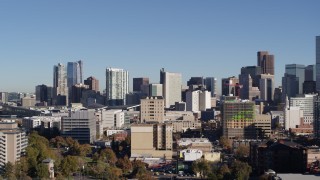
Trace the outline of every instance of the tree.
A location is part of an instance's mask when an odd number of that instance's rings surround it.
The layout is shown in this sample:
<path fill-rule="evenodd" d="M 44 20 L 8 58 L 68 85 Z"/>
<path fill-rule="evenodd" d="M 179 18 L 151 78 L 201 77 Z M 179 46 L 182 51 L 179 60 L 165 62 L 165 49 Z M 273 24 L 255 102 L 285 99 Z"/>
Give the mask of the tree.
<path fill-rule="evenodd" d="M 60 165 L 61 173 L 62 171 L 63 176 L 67 177 L 68 176 L 72 173 L 77 171 L 78 169 L 78 162 L 77 157 L 68 155 L 68 156 L 63 159 Z"/>
<path fill-rule="evenodd" d="M 192 166 L 192 170 L 196 173 L 200 173 L 200 177 L 203 178 L 205 178 L 210 172 L 211 171 L 209 162 L 206 160 L 202 158 L 200 159 L 199 159 L 193 162 Z"/>
<path fill-rule="evenodd" d="M 249 155 L 249 147 L 244 145 L 239 145 L 235 152 L 236 157 L 240 159 L 243 159 L 248 157 Z"/>
<path fill-rule="evenodd" d="M 48 166 L 44 164 L 39 164 L 36 168 L 37 172 L 37 176 L 41 179 L 45 179 L 49 178 L 49 173 Z"/>
<path fill-rule="evenodd" d="M 66 138 L 60 137 L 62 136 L 58 136 L 56 137 L 51 139 L 50 142 L 54 147 L 58 148 L 62 147 L 66 147 L 68 145 L 65 139 Z"/>
<path fill-rule="evenodd" d="M 105 162 L 109 163 L 110 165 L 114 166 L 117 161 L 116 155 L 115 154 L 112 149 L 108 148 L 101 150 L 100 155 L 100 159 L 104 161 Z"/>
<path fill-rule="evenodd" d="M 27 177 L 28 172 L 29 168 L 28 166 L 28 162 L 26 158 L 27 157 L 21 157 L 19 162 L 18 160 L 15 165 L 15 175 L 17 178 L 18 179 L 26 179 Z"/>
<path fill-rule="evenodd" d="M 249 176 L 252 171 L 252 170 L 251 166 L 247 165 L 249 164 L 244 162 L 238 161 L 234 161 L 234 163 L 233 163 L 231 168 L 232 170 L 232 172 L 234 179 L 241 180 L 245 180 L 249 179 Z"/>
<path fill-rule="evenodd" d="M 146 169 L 146 164 L 143 162 L 139 160 L 136 160 L 132 162 L 133 169 L 132 176 L 135 178 L 141 179 L 145 179 L 147 180 L 152 179 L 151 173 Z"/>
<path fill-rule="evenodd" d="M 120 159 L 116 162 L 116 166 L 121 169 L 122 169 L 124 173 L 126 173 L 132 170 L 132 166 L 131 162 L 126 155 L 125 157 Z"/>
<path fill-rule="evenodd" d="M 221 136 L 219 140 L 220 145 L 224 148 L 230 149 L 228 148 L 230 148 L 230 144 L 228 138 L 224 136 Z"/>
<path fill-rule="evenodd" d="M 4 168 L 3 177 L 6 179 L 12 180 L 16 179 L 15 174 L 15 169 L 14 165 L 10 162 L 9 162 L 5 164 Z"/>

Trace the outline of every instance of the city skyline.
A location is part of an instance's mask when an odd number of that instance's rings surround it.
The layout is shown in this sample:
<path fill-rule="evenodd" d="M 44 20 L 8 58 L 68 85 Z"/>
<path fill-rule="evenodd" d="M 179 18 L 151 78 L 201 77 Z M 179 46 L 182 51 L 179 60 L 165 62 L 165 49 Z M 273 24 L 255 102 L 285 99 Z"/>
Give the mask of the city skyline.
<path fill-rule="evenodd" d="M 34 92 L 35 86 L 42 84 L 52 86 L 52 66 L 60 62 L 64 64 L 82 59 L 85 63 L 83 79 L 93 75 L 101 82 L 105 81 L 105 67 L 110 67 L 126 69 L 130 74 L 129 81 L 131 90 L 132 78 L 139 77 L 150 77 L 150 83 L 160 83 L 159 69 L 164 68 L 170 72 L 182 73 L 182 83 L 185 84 L 190 77 L 216 77 L 218 82 L 223 78 L 239 75 L 241 67 L 256 65 L 256 52 L 261 51 L 267 51 L 275 56 L 275 85 L 279 86 L 284 73 L 286 64 L 302 64 L 306 66 L 316 63 L 315 50 L 316 36 L 320 36 L 320 24 L 316 23 L 320 13 L 317 9 L 320 4 L 317 0 L 306 3 L 298 1 L 268 1 L 268 3 L 251 1 L 227 3 L 223 2 L 201 1 L 170 1 L 152 2 L 146 1 L 132 2 L 128 1 L 118 2 L 110 2 L 98 1 L 91 3 L 84 1 L 60 1 L 52 2 L 32 1 L 36 2 L 1 2 L 0 11 L 0 18 L 3 23 L 0 33 L 0 55 L 1 63 L 0 92 Z M 217 92 L 221 93 L 221 85 L 218 83 Z M 100 90 L 106 88 L 101 84 Z"/>

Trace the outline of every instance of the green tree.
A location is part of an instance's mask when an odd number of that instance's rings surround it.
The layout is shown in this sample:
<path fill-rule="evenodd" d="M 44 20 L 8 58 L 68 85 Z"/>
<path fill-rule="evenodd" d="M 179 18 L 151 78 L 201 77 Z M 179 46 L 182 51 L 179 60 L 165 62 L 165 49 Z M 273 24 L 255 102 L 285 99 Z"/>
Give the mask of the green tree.
<path fill-rule="evenodd" d="M 114 166 L 117 161 L 117 158 L 115 154 L 112 149 L 108 148 L 101 150 L 100 155 L 100 159 L 104 161 L 105 162 L 109 163 L 110 165 Z"/>
<path fill-rule="evenodd" d="M 148 179 L 146 180 L 152 179 L 152 175 L 151 174 L 146 168 L 146 164 L 143 162 L 139 160 L 136 160 L 132 162 L 133 170 L 132 175 L 134 178 L 143 179 Z"/>
<path fill-rule="evenodd" d="M 66 142 L 65 138 L 61 137 L 62 136 L 58 136 L 56 137 L 51 139 L 50 142 L 54 147 L 59 148 L 68 146 L 67 142 Z"/>
<path fill-rule="evenodd" d="M 132 170 L 132 166 L 131 162 L 127 156 L 124 156 L 126 157 L 120 159 L 116 162 L 116 166 L 121 169 L 122 169 L 124 173 L 127 173 L 131 171 Z"/>
<path fill-rule="evenodd" d="M 251 166 L 247 165 L 249 164 L 244 162 L 238 161 L 234 161 L 234 163 L 233 163 L 231 168 L 232 170 L 232 172 L 234 179 L 241 180 L 248 180 L 251 172 L 252 172 L 252 170 Z"/>
<path fill-rule="evenodd" d="M 49 173 L 48 166 L 44 164 L 40 164 L 36 167 L 37 173 L 37 177 L 39 177 L 41 179 L 45 179 L 49 178 Z"/>
<path fill-rule="evenodd" d="M 78 169 L 78 162 L 77 157 L 68 155 L 68 156 L 65 157 L 62 161 L 60 165 L 60 168 L 63 176 L 67 177 L 72 173 L 76 172 Z"/>
<path fill-rule="evenodd" d="M 29 168 L 28 166 L 28 162 L 26 158 L 27 157 L 21 157 L 19 162 L 18 160 L 15 165 L 15 175 L 17 178 L 18 179 L 26 179 L 28 172 Z"/>
<path fill-rule="evenodd" d="M 208 161 L 202 158 L 200 159 L 199 159 L 193 162 L 192 166 L 192 170 L 196 173 L 199 173 L 201 178 L 205 178 L 211 171 L 210 165 Z"/>
<path fill-rule="evenodd" d="M 4 168 L 3 177 L 7 179 L 12 180 L 16 179 L 15 172 L 15 166 L 10 162 L 9 162 L 5 164 Z"/>

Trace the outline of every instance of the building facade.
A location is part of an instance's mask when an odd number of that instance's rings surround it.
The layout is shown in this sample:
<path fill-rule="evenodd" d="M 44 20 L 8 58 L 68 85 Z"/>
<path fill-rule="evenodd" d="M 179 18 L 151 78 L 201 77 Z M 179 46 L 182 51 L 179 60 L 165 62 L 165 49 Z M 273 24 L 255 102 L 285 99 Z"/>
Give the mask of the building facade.
<path fill-rule="evenodd" d="M 164 120 L 164 110 L 165 106 L 164 104 L 164 100 L 161 96 L 159 97 L 155 96 L 152 96 L 148 97 L 141 99 L 141 107 L 140 114 L 141 122 L 157 122 L 162 123 Z"/>
<path fill-rule="evenodd" d="M 142 78 L 133 78 L 133 91 L 136 92 L 140 92 L 142 91 L 141 87 L 144 85 L 148 85 L 149 83 L 149 78 L 145 77 L 140 77 Z"/>
<path fill-rule="evenodd" d="M 274 55 L 269 54 L 268 51 L 258 51 L 257 54 L 257 65 L 261 67 L 262 73 L 263 74 L 269 74 L 274 75 Z"/>
<path fill-rule="evenodd" d="M 182 75 L 179 73 L 177 73 L 165 72 L 164 69 L 161 69 L 160 74 L 160 84 L 164 85 L 163 86 L 163 96 L 165 100 L 165 107 L 168 108 L 173 105 L 175 105 L 175 102 L 179 102 L 181 101 L 181 97 L 182 79 Z"/>
<path fill-rule="evenodd" d="M 320 91 L 320 36 L 316 36 L 316 87 L 317 91 Z"/>
<path fill-rule="evenodd" d="M 59 63 L 59 64 L 54 66 L 53 79 L 53 90 L 54 104 L 57 105 L 67 105 L 68 103 L 68 92 L 67 79 L 67 75 L 65 66 L 63 64 Z M 65 98 L 65 104 L 62 104 L 58 103 L 58 96 L 61 98 Z"/>
<path fill-rule="evenodd" d="M 125 105 L 126 99 L 126 94 L 128 94 L 129 90 L 129 72 L 122 69 L 112 68 L 107 68 L 106 71 L 106 93 L 108 104 L 108 105 L 112 106 L 117 105 Z"/>
<path fill-rule="evenodd" d="M 217 93 L 217 78 L 211 77 L 206 77 L 205 80 L 205 84 L 206 88 L 210 93 L 211 91 L 211 97 L 216 97 Z"/>
<path fill-rule="evenodd" d="M 89 86 L 89 90 L 92 90 L 96 92 L 99 92 L 100 91 L 99 87 L 100 89 L 99 84 L 99 80 L 92 76 L 88 77 L 85 81 L 84 79 L 84 84 Z"/>

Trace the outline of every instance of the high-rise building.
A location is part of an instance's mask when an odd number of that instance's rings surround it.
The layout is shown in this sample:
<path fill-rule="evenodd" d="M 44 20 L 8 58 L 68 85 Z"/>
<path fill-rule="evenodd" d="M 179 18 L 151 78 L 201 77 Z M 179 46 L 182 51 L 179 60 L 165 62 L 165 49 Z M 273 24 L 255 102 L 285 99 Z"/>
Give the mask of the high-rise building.
<path fill-rule="evenodd" d="M 261 67 L 259 66 L 245 66 L 247 67 L 242 67 L 241 70 L 241 74 L 249 74 L 251 76 L 252 80 L 252 86 L 255 87 L 259 87 L 260 80 L 260 76 L 262 73 Z"/>
<path fill-rule="evenodd" d="M 70 111 L 68 117 L 63 117 L 61 122 L 61 128 L 62 136 L 65 137 L 71 137 L 76 140 L 80 143 L 87 143 L 89 144 L 94 142 L 96 138 L 96 120 L 95 111 L 93 110 L 82 109 L 78 111 Z"/>
<path fill-rule="evenodd" d="M 211 108 L 211 95 L 209 91 L 205 90 L 188 90 L 186 94 L 186 110 L 195 112 L 206 111 L 206 110 Z"/>
<path fill-rule="evenodd" d="M 316 87 L 317 91 L 320 91 L 320 36 L 316 36 Z"/>
<path fill-rule="evenodd" d="M 283 78 L 282 76 L 282 98 L 281 96 L 282 102 L 285 102 L 287 96 L 288 98 L 295 97 L 298 93 L 299 95 L 299 78 L 294 75 L 289 74 L 285 73 L 284 76 Z"/>
<path fill-rule="evenodd" d="M 268 74 L 262 74 L 259 76 L 260 82 L 259 88 L 260 92 L 260 98 L 265 101 L 270 102 L 272 102 L 274 98 L 274 88 L 275 90 L 274 83 L 274 75 Z"/>
<path fill-rule="evenodd" d="M 304 81 L 303 86 L 303 94 L 315 94 L 317 92 L 316 89 L 316 81 Z"/>
<path fill-rule="evenodd" d="M 71 102 L 74 103 L 80 103 L 81 101 L 83 91 L 88 90 L 89 88 L 89 86 L 81 83 L 77 84 L 76 84 L 72 86 L 72 91 Z"/>
<path fill-rule="evenodd" d="M 250 74 L 243 73 L 245 74 L 239 74 L 239 83 L 241 84 L 240 93 L 240 97 L 241 99 L 245 99 L 252 100 L 259 99 L 260 95 L 260 91 L 259 91 L 258 87 L 254 87 L 252 86 L 253 82 L 251 77 Z"/>
<path fill-rule="evenodd" d="M 173 129 L 172 124 L 160 124 L 135 124 L 131 125 L 131 157 L 152 157 L 159 158 L 172 159 L 172 144 L 173 142 L 172 137 Z"/>
<path fill-rule="evenodd" d="M 159 96 L 152 96 L 148 97 L 141 99 L 141 103 L 140 118 L 142 122 L 157 122 L 161 123 L 164 122 L 164 101 L 163 97 Z"/>
<path fill-rule="evenodd" d="M 84 79 L 84 84 L 89 86 L 89 90 L 94 90 L 92 91 L 98 92 L 100 91 L 99 86 L 99 80 L 92 76 L 88 77 L 85 81 Z"/>
<path fill-rule="evenodd" d="M 140 92 L 142 91 L 141 86 L 146 85 L 150 84 L 149 83 L 149 78 L 145 77 L 140 77 L 142 78 L 133 78 L 133 91 L 136 92 Z"/>
<path fill-rule="evenodd" d="M 290 101 L 290 107 L 300 107 L 300 111 L 301 109 L 303 112 L 303 117 L 304 119 L 303 124 L 311 124 L 313 123 L 314 115 L 314 104 L 316 97 L 316 95 L 314 94 L 306 94 L 298 97 L 294 97 L 290 98 L 289 103 Z"/>
<path fill-rule="evenodd" d="M 191 77 L 189 81 L 187 81 L 187 86 L 195 85 L 202 86 L 204 85 L 204 78 L 202 77 Z"/>
<path fill-rule="evenodd" d="M 205 85 L 207 90 L 211 92 L 211 97 L 216 97 L 217 93 L 217 78 L 211 77 L 206 77 L 205 80 Z"/>
<path fill-rule="evenodd" d="M 305 81 L 316 81 L 316 66 L 314 65 L 309 65 L 305 67 Z"/>
<path fill-rule="evenodd" d="M 79 60 L 81 61 L 72 62 L 68 62 L 67 67 L 67 79 L 68 87 L 70 90 L 72 86 L 76 84 L 83 83 L 82 79 L 83 73 L 83 61 Z"/>
<path fill-rule="evenodd" d="M 221 93 L 221 95 L 228 96 L 232 95 L 233 96 L 239 96 L 240 92 L 240 88 L 239 79 L 234 76 L 233 77 L 225 78 L 222 79 L 221 88 L 222 88 Z"/>
<path fill-rule="evenodd" d="M 124 105 L 126 102 L 126 94 L 128 94 L 129 90 L 129 72 L 122 69 L 112 68 L 107 68 L 106 71 L 106 91 L 107 101 L 108 105 L 112 106 L 117 105 Z"/>
<path fill-rule="evenodd" d="M 173 105 L 175 105 L 175 102 L 179 102 L 181 101 L 181 97 L 182 79 L 182 75 L 179 73 L 175 73 L 165 72 L 164 69 L 161 69 L 160 72 L 160 84 L 163 84 L 163 94 L 165 101 L 165 107 L 168 108 Z"/>
<path fill-rule="evenodd" d="M 154 84 L 149 84 L 149 96 L 163 96 L 163 85 L 161 84 L 156 84 L 152 83 Z"/>
<path fill-rule="evenodd" d="M 233 100 L 231 101 L 224 101 L 223 105 L 222 106 L 222 118 L 223 132 L 223 136 L 224 136 L 230 139 L 231 138 L 246 138 L 251 139 L 256 137 L 256 131 L 254 126 L 255 114 L 255 103 L 247 100 L 243 101 L 237 100 Z"/>
<path fill-rule="evenodd" d="M 257 54 L 257 65 L 261 67 L 262 73 L 263 74 L 269 74 L 274 75 L 274 55 L 269 55 L 268 51 L 258 51 Z"/>
<path fill-rule="evenodd" d="M 67 103 L 68 97 L 68 93 L 67 78 L 66 69 L 64 65 L 60 63 L 59 64 L 54 66 L 53 77 L 53 92 L 54 104 L 57 104 L 57 96 L 61 97 L 65 97 L 66 100 L 65 101 L 66 104 L 63 105 L 66 105 Z M 58 105 L 62 105 L 64 104 L 60 104 Z"/>
<path fill-rule="evenodd" d="M 16 122 L 9 120 L 5 120 L 7 121 L 1 121 L 0 124 L 0 142 L 1 140 L 0 149 L 1 154 L 0 163 L 0 168 L 2 171 L 6 163 L 10 162 L 14 164 L 21 159 L 19 158 L 24 155 L 26 147 L 28 146 L 28 139 L 25 132 L 22 129 L 18 128 L 18 124 Z"/>
<path fill-rule="evenodd" d="M 298 92 L 300 94 L 304 93 L 303 92 L 303 83 L 305 80 L 305 65 L 293 64 L 287 64 L 285 67 L 285 73 L 291 75 L 292 75 L 298 78 L 299 87 Z"/>
<path fill-rule="evenodd" d="M 48 105 L 51 105 L 52 101 L 52 94 L 53 88 L 49 86 L 43 84 L 41 85 L 36 86 L 36 102 L 47 102 Z"/>
<path fill-rule="evenodd" d="M 8 101 L 8 96 L 9 98 L 8 92 L 0 92 L 0 102 L 5 103 L 9 102 Z"/>
<path fill-rule="evenodd" d="M 314 120 L 313 124 L 314 132 L 314 137 L 316 138 L 320 138 L 320 97 L 318 96 L 317 96 L 314 103 Z M 320 44 L 320 39 L 319 41 Z M 320 38 L 320 36 L 318 37 Z"/>

